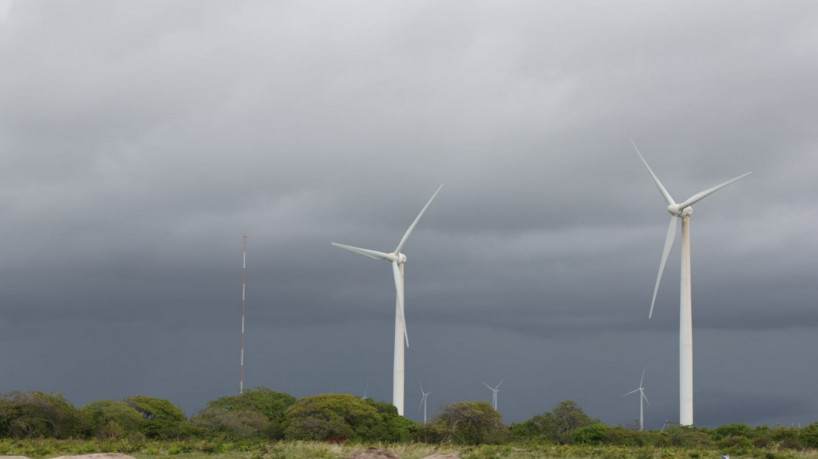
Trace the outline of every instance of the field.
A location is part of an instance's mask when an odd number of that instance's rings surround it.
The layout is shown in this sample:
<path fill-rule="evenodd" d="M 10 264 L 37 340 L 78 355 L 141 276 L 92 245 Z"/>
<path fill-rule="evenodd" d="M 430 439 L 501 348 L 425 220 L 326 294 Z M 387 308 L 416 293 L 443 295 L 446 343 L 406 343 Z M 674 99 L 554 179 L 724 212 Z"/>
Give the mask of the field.
<path fill-rule="evenodd" d="M 67 455 L 88 454 L 98 452 L 120 452 L 142 459 L 267 459 L 290 458 L 304 459 L 313 458 L 345 458 L 358 451 L 372 447 L 388 450 L 405 459 L 418 459 L 434 454 L 455 454 L 464 459 L 513 458 L 720 458 L 726 452 L 713 450 L 670 448 L 599 446 L 569 446 L 541 445 L 527 446 L 510 444 L 473 446 L 412 444 L 347 444 L 339 445 L 320 442 L 277 442 L 246 444 L 195 442 L 141 442 L 137 444 L 123 440 L 107 442 L 88 440 L 5 440 L 0 440 L 0 455 L 22 455 L 35 459 Z M 799 459 L 818 458 L 818 450 L 776 450 L 754 449 L 740 454 L 732 454 L 730 458 Z"/>

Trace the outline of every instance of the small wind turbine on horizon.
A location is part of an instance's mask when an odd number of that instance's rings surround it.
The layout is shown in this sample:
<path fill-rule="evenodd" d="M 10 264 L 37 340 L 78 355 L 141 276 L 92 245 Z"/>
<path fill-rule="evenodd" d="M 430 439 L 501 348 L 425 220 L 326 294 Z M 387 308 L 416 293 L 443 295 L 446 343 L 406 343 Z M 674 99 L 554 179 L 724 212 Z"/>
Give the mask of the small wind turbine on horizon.
<path fill-rule="evenodd" d="M 677 226 L 677 217 L 681 222 L 681 275 L 680 298 L 680 425 L 688 426 L 693 424 L 692 336 L 692 322 L 690 238 L 690 217 L 692 213 L 692 205 L 698 202 L 711 194 L 747 176 L 752 173 L 750 171 L 718 185 L 695 194 L 681 203 L 676 203 L 649 166 L 634 142 L 632 141 L 635 151 L 647 169 L 659 191 L 668 204 L 667 211 L 672 215 L 655 284 L 649 315 L 651 319 L 660 282 L 668 255 L 674 240 Z"/>
<path fill-rule="evenodd" d="M 426 424 L 427 422 L 427 399 L 431 392 L 424 392 L 423 388 L 421 383 L 419 382 L 420 389 L 422 397 L 418 410 L 420 410 L 421 405 L 423 409 L 423 423 Z"/>
<path fill-rule="evenodd" d="M 640 396 L 640 405 L 639 426 L 639 430 L 642 431 L 644 430 L 643 412 L 643 402 L 648 402 L 649 406 L 650 404 L 644 392 L 643 384 L 646 368 L 646 366 L 643 371 L 639 386 L 638 388 L 627 393 L 622 395 L 623 397 L 634 393 L 639 392 Z"/>
<path fill-rule="evenodd" d="M 494 408 L 496 412 L 498 408 L 498 397 L 499 389 L 500 385 L 504 382 L 505 378 L 503 378 L 495 387 L 489 386 L 487 383 L 483 382 L 484 386 L 485 386 L 490 390 L 491 390 L 493 394 L 492 397 L 492 402 L 493 408 Z"/>
<path fill-rule="evenodd" d="M 399 415 L 403 416 L 404 412 L 404 345 L 409 348 L 409 343 L 404 314 L 404 266 L 407 260 L 406 255 L 401 252 L 408 239 L 421 217 L 443 187 L 442 184 L 432 196 L 409 227 L 392 253 L 386 253 L 332 242 L 332 245 L 375 259 L 381 259 L 391 262 L 396 292 L 395 330 L 393 376 L 393 404 L 397 409 Z"/>

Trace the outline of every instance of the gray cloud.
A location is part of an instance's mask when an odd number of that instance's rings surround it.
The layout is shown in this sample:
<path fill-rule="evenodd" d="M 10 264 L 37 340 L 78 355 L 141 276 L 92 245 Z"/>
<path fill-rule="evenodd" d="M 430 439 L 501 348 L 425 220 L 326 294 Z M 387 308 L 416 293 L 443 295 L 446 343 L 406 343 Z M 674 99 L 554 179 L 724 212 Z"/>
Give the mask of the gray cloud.
<path fill-rule="evenodd" d="M 647 364 L 651 427 L 678 416 L 677 345 L 678 246 L 670 256 L 652 321 L 646 318 L 668 219 L 662 200 L 629 144 L 633 138 L 672 194 L 679 200 L 751 169 L 754 174 L 698 204 L 692 222 L 696 424 L 815 422 L 802 406 L 815 406 L 808 350 L 816 347 L 814 192 L 817 63 L 812 58 L 816 7 L 794 1 L 783 5 L 631 2 L 614 4 L 430 3 L 238 2 L 65 3 L 0 2 L 0 204 L 5 240 L 0 247 L 0 331 L 0 390 L 62 390 L 75 404 L 142 393 L 170 399 L 192 413 L 209 400 L 237 390 L 241 236 L 248 233 L 248 382 L 303 396 L 321 392 L 348 392 L 390 399 L 394 291 L 388 266 L 329 246 L 331 241 L 390 251 L 438 184 L 446 184 L 406 246 L 408 327 L 412 346 L 407 352 L 407 414 L 413 417 L 413 389 L 419 379 L 434 393 L 428 405 L 491 396 L 481 383 L 508 378 L 499 397 L 505 421 L 522 421 L 570 397 L 604 422 L 629 424 L 635 416 L 632 400 L 622 399 Z M 786 383 L 786 398 L 773 392 Z"/>

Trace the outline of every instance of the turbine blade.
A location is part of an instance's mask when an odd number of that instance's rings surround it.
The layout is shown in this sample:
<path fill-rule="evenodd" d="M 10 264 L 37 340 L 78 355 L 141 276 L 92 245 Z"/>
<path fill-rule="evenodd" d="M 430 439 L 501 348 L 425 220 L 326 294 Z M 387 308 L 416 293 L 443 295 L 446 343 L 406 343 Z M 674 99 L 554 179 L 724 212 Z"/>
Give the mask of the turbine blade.
<path fill-rule="evenodd" d="M 431 203 L 435 198 L 440 191 L 444 185 L 440 185 L 440 186 L 422 209 L 418 215 L 407 230 L 400 241 L 395 251 L 396 254 L 401 252 L 402 249 L 416 225 L 424 213 Z"/>
<path fill-rule="evenodd" d="M 381 259 L 390 260 L 395 256 L 386 253 L 373 250 L 360 248 L 352 246 L 332 242 L 331 245 L 348 250 L 371 258 L 376 259 Z"/>
<path fill-rule="evenodd" d="M 661 183 L 644 158 L 633 140 L 632 141 L 633 147 L 647 169 L 660 192 L 669 205 L 675 204 L 674 200 L 669 193 Z"/>
<path fill-rule="evenodd" d="M 641 395 L 648 404 L 649 405 L 651 405 L 649 401 L 644 393 L 644 391 L 640 391 L 641 393 Z"/>
<path fill-rule="evenodd" d="M 640 390 L 638 389 L 634 389 L 636 390 L 633 390 L 622 395 L 623 397 L 634 393 Z"/>
<path fill-rule="evenodd" d="M 678 205 L 680 209 L 691 206 L 692 205 L 713 193 L 751 174 L 753 172 L 748 172 L 725 182 L 721 184 L 696 194 L 692 196 L 682 203 Z"/>
<path fill-rule="evenodd" d="M 488 389 L 493 391 L 495 389 L 487 384 L 488 383 L 482 382 Z"/>
<path fill-rule="evenodd" d="M 407 334 L 404 312 L 404 283 L 403 274 L 399 265 L 395 260 L 392 264 L 396 290 L 396 294 L 397 310 L 407 348 L 409 347 L 408 332 Z"/>
<path fill-rule="evenodd" d="M 657 295 L 660 282 L 667 259 L 675 237 L 676 227 L 676 217 L 671 215 L 670 223 L 667 234 L 659 269 L 656 280 L 649 315 L 649 319 L 652 317 L 652 313 Z"/>
<path fill-rule="evenodd" d="M 642 386 L 646 370 L 646 366 L 645 368 L 644 366 L 642 376 L 640 380 L 640 389 Z"/>
<path fill-rule="evenodd" d="M 419 384 L 422 395 L 424 393 L 422 385 L 422 384 L 419 380 Z"/>
<path fill-rule="evenodd" d="M 496 390 L 499 389 L 500 385 L 503 383 L 506 378 L 504 377 L 498 384 L 494 389 Z"/>

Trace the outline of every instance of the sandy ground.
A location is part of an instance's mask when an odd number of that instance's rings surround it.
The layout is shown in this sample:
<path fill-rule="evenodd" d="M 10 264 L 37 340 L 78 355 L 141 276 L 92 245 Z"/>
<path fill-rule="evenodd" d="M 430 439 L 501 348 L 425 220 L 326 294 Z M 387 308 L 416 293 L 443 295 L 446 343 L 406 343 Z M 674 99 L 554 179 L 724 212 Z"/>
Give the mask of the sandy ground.
<path fill-rule="evenodd" d="M 370 448 L 370 449 L 359 451 L 348 457 L 351 459 L 400 459 L 400 457 L 389 451 Z M 131 456 L 117 453 L 97 453 L 93 454 L 68 456 L 59 456 L 50 459 L 136 459 Z M 436 454 L 425 457 L 424 459 L 459 459 L 459 456 L 451 454 L 442 455 Z M 0 459 L 30 459 L 25 456 L 0 456 Z"/>
<path fill-rule="evenodd" d="M 126 455 L 117 453 L 98 453 L 94 454 L 81 455 L 69 456 L 59 456 L 51 459 L 120 459 L 136 459 L 131 456 Z M 0 456 L 0 459 L 28 459 L 27 457 L 23 456 Z"/>

